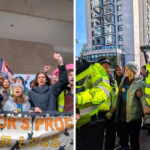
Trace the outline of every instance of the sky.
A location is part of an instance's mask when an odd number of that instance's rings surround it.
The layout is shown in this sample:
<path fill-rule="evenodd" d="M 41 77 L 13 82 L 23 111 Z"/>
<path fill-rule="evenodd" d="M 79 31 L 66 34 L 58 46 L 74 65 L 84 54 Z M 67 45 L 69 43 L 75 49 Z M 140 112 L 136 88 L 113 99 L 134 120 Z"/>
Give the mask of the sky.
<path fill-rule="evenodd" d="M 85 18 L 85 0 L 77 0 L 76 3 L 76 42 L 77 40 L 76 45 L 76 55 L 79 56 L 81 51 L 81 49 L 84 43 L 85 45 L 86 41 L 86 26 L 85 21 L 86 23 Z"/>

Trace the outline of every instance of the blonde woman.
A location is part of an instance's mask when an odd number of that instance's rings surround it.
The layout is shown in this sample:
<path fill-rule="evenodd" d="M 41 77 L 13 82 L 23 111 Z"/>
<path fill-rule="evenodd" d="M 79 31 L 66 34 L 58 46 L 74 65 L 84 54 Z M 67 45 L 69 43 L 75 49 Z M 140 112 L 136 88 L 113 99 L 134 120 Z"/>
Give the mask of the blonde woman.
<path fill-rule="evenodd" d="M 124 77 L 123 77 L 121 82 L 120 85 L 120 90 L 119 94 L 117 110 L 116 114 L 116 118 L 118 122 L 118 135 L 120 139 L 120 141 L 121 149 L 126 150 L 139 150 L 140 148 L 139 140 L 141 125 L 143 114 L 143 108 L 142 101 L 144 82 L 135 77 L 137 72 L 138 72 L 137 65 L 133 62 L 129 62 L 125 67 Z"/>

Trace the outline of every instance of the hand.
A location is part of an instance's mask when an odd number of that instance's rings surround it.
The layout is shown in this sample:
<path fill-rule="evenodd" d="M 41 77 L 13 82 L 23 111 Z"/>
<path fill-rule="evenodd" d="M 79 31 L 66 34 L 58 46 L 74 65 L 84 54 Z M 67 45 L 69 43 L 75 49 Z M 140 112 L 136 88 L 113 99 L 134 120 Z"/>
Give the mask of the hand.
<path fill-rule="evenodd" d="M 106 118 L 109 119 L 111 119 L 112 115 L 112 113 L 111 112 L 107 112 L 106 114 Z"/>
<path fill-rule="evenodd" d="M 45 65 L 43 69 L 45 73 L 46 72 L 47 73 L 51 68 L 51 66 L 49 65 Z"/>
<path fill-rule="evenodd" d="M 130 76 L 129 75 L 129 73 L 128 68 L 125 68 L 124 75 L 126 77 Z"/>
<path fill-rule="evenodd" d="M 53 55 L 53 58 L 57 61 L 60 66 L 61 66 L 65 63 L 63 63 L 63 58 L 60 53 L 56 53 L 56 51 Z"/>
<path fill-rule="evenodd" d="M 34 112 L 41 113 L 42 111 L 39 107 L 35 107 L 34 110 Z"/>

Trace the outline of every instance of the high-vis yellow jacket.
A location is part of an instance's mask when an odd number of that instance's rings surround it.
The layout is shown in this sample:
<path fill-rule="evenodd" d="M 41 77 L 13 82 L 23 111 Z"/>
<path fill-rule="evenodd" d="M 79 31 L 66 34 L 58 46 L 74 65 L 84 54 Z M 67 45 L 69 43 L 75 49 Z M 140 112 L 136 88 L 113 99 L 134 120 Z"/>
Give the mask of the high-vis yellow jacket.
<path fill-rule="evenodd" d="M 145 88 L 144 90 L 145 94 L 144 92 L 145 96 L 145 101 L 146 105 L 150 106 L 150 64 L 146 64 L 146 70 L 148 73 L 147 77 L 145 79 Z"/>
<path fill-rule="evenodd" d="M 96 114 L 100 111 L 110 111 L 111 107 L 115 104 L 116 95 L 116 91 L 114 91 L 114 87 L 111 86 L 109 82 L 109 76 L 103 67 L 103 66 L 98 63 L 97 63 L 90 65 L 88 68 L 76 76 L 76 93 L 77 107 L 79 108 L 80 112 L 80 119 L 77 123 L 77 127 L 79 127 L 89 122 L 92 116 Z"/>
<path fill-rule="evenodd" d="M 60 95 L 58 97 L 58 112 L 64 112 L 65 98 L 65 91 L 62 91 Z"/>

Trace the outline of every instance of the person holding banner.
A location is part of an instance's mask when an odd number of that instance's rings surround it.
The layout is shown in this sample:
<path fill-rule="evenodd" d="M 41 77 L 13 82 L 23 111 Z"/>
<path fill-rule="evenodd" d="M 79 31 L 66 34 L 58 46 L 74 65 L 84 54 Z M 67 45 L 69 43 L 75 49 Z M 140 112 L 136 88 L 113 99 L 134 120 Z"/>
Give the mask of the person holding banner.
<path fill-rule="evenodd" d="M 28 97 L 24 94 L 24 86 L 23 88 L 22 84 L 16 83 L 17 84 L 13 84 L 12 87 L 12 96 L 9 97 L 9 98 L 4 105 L 3 108 L 4 111 L 12 111 L 17 113 L 18 112 L 28 112 L 30 110 L 31 106 L 29 102 L 29 101 Z"/>
<path fill-rule="evenodd" d="M 31 104 L 33 108 L 34 112 L 40 112 L 38 113 L 45 111 L 56 111 L 56 101 L 57 97 L 61 92 L 62 90 L 66 88 L 68 82 L 67 78 L 67 74 L 64 63 L 63 64 L 63 59 L 60 53 L 54 53 L 53 57 L 57 62 L 59 66 L 60 73 L 60 77 L 59 81 L 55 84 L 54 85 L 50 85 L 50 80 L 47 75 L 46 73 L 42 72 L 37 73 L 35 81 L 35 87 L 29 91 L 29 95 Z"/>

